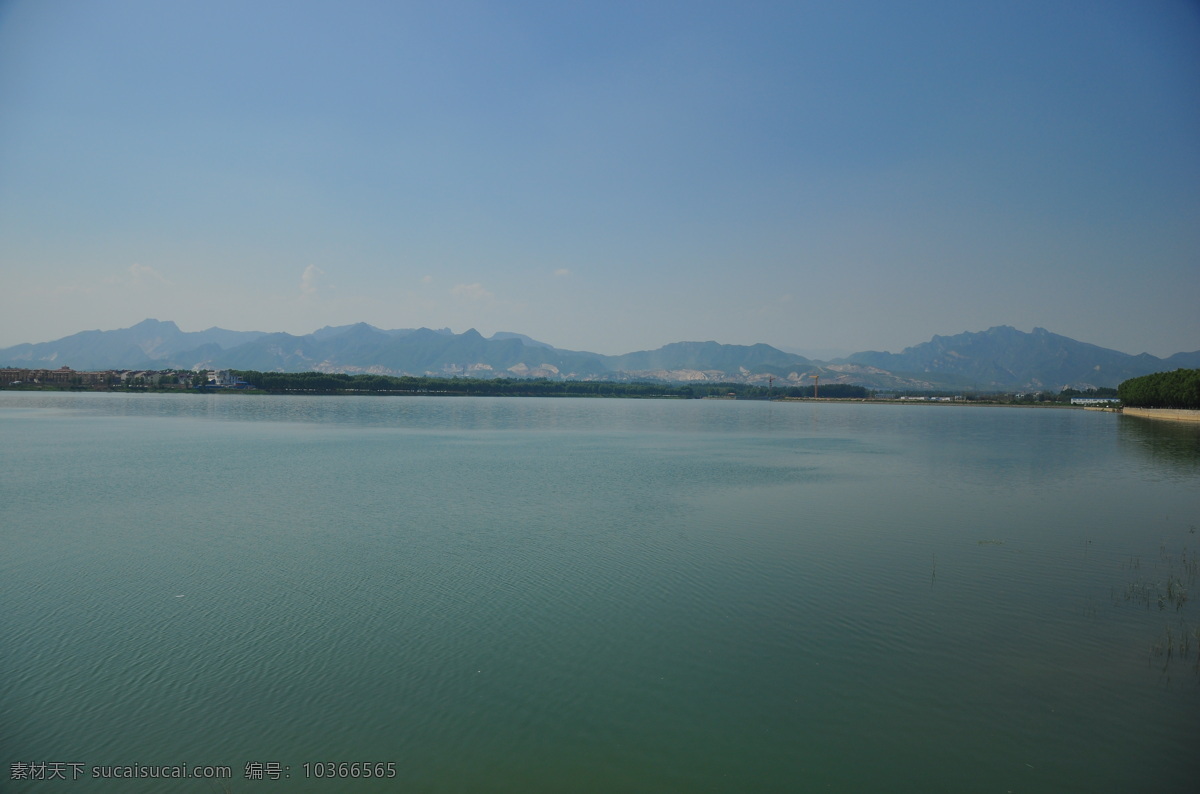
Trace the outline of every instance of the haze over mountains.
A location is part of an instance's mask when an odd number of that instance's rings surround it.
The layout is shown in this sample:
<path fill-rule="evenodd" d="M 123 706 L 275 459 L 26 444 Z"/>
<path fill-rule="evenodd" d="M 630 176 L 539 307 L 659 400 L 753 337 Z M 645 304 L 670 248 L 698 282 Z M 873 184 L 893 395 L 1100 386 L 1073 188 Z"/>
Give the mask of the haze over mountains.
<path fill-rule="evenodd" d="M 1113 387 L 1129 377 L 1179 368 L 1200 367 L 1200 351 L 1176 354 L 1164 359 L 1147 354 L 1131 355 L 1077 341 L 1036 327 L 1030 334 L 1005 325 L 951 336 L 941 336 L 898 352 L 862 352 L 830 361 L 816 361 L 766 345 L 728 345 L 715 342 L 677 342 L 652 350 L 613 356 L 561 349 L 518 333 L 500 332 L 486 338 L 473 329 L 457 335 L 448 329 L 381 329 L 365 324 L 323 328 L 306 335 L 213 329 L 184 333 L 173 322 L 148 319 L 129 328 L 110 331 L 85 331 L 55 341 L 0 348 L 0 365 L 25 368 L 120 369 L 234 369 L 268 371 L 301 371 L 481 377 L 543 377 L 556 379 L 767 382 L 772 376 L 779 382 L 810 383 L 809 374 L 819 374 L 822 383 L 843 383 L 893 389 L 1058 390 L 1065 388 Z"/>

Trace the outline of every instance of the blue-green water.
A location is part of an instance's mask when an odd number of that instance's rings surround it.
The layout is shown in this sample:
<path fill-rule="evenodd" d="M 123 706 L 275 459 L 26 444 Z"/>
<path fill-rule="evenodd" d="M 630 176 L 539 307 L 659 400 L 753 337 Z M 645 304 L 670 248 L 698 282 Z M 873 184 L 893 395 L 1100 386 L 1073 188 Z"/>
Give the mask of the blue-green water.
<path fill-rule="evenodd" d="M 1195 560 L 1200 551 L 1200 429 L 1075 410 L 705 401 L 40 394 L 0 392 L 0 495 L 4 512 L 0 564 L 0 791 L 104 791 L 718 792 L 730 791 L 1200 791 L 1200 643 Z M 231 781 L 103 781 L 90 777 L 93 765 L 230 765 Z M 392 762 L 397 777 L 384 781 L 306 779 L 306 762 Z M 13 763 L 83 764 L 76 782 L 13 780 Z M 288 781 L 245 780 L 247 763 L 280 763 Z"/>

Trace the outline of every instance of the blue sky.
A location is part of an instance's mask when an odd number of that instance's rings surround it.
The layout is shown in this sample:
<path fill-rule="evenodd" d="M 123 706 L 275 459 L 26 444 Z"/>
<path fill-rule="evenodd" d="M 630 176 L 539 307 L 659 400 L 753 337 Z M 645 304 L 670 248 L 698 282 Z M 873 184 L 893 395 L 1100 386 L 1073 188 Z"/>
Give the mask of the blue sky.
<path fill-rule="evenodd" d="M 210 327 L 302 333 L 339 324 L 516 331 L 568 348 L 615 354 L 685 340 L 756 343 L 806 351 L 899 350 L 932 337 L 1004 324 L 1052 331 L 1126 352 L 1162 355 L 1200 349 L 1200 6 L 1183 0 L 947 2 L 620 2 L 268 2 L 209 0 L 0 0 L 0 346 L 131 325 L 147 317 L 175 320 L 185 331 Z"/>

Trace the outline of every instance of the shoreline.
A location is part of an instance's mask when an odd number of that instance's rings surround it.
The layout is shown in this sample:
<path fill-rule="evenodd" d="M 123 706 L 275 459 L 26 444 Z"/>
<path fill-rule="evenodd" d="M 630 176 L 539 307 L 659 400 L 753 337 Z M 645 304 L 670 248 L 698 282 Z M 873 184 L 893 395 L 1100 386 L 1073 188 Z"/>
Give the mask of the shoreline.
<path fill-rule="evenodd" d="M 894 405 L 952 406 L 982 408 L 1029 408 L 1067 410 L 1084 410 L 1120 413 L 1120 408 L 1072 405 L 1054 402 L 1008 402 L 992 400 L 919 400 L 879 399 L 867 397 L 785 397 L 708 395 L 703 396 L 663 393 L 550 392 L 541 394 L 518 391 L 503 392 L 418 389 L 408 390 L 376 390 L 342 389 L 338 390 L 304 389 L 269 390 L 249 388 L 160 388 L 156 387 L 110 388 L 93 388 L 46 384 L 15 388 L 0 387 L 0 392 L 27 393 L 51 393 L 134 395 L 233 395 L 269 397 L 276 396 L 351 396 L 374 397 L 488 397 L 527 398 L 534 397 L 555 398 L 709 400 L 809 404 L 813 405 L 843 403 Z M 662 385 L 639 383 L 635 385 Z"/>
<path fill-rule="evenodd" d="M 1137 408 L 1125 407 L 1121 412 L 1125 415 L 1149 419 L 1182 422 L 1200 422 L 1200 410 L 1190 409 L 1177 409 Z"/>

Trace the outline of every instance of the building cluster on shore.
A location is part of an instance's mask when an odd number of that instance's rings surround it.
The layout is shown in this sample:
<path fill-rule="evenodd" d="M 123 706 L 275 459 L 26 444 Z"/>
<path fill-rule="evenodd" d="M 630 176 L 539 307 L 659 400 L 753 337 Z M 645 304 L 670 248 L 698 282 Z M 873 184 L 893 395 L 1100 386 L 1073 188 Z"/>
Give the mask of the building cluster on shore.
<path fill-rule="evenodd" d="M 107 386 L 121 383 L 121 371 L 82 372 L 73 370 L 65 366 L 58 369 L 34 369 L 8 368 L 0 369 L 0 388 L 18 385 L 90 386 Z"/>
<path fill-rule="evenodd" d="M 62 388 L 106 389 L 128 387 L 152 387 L 161 389 L 192 388 L 244 389 L 252 387 L 230 370 L 194 371 L 165 370 L 161 371 L 140 370 L 77 371 L 65 366 L 58 369 L 38 369 L 8 368 L 0 369 L 0 388 L 28 385 Z"/>

